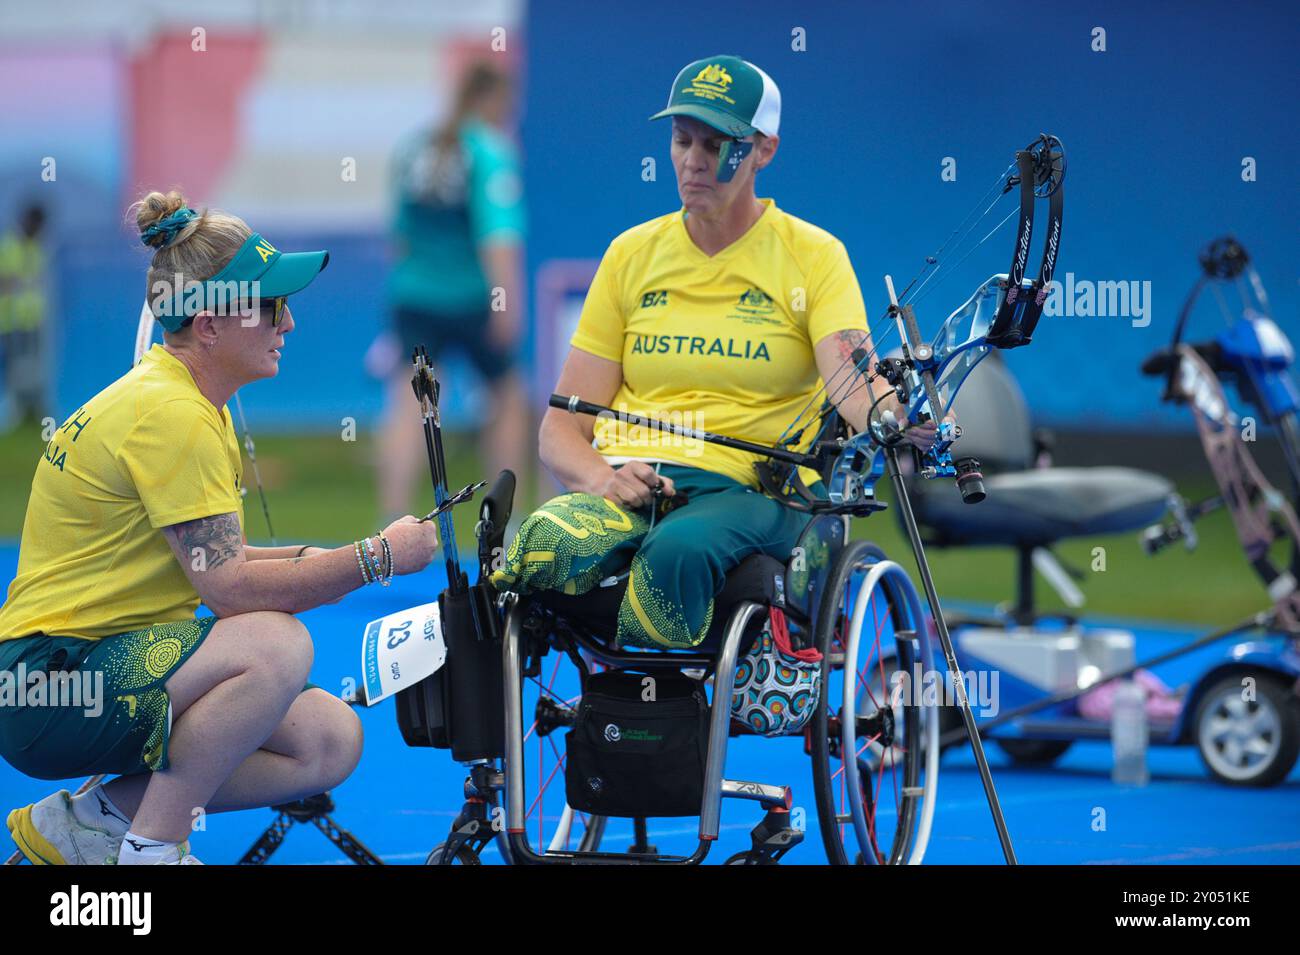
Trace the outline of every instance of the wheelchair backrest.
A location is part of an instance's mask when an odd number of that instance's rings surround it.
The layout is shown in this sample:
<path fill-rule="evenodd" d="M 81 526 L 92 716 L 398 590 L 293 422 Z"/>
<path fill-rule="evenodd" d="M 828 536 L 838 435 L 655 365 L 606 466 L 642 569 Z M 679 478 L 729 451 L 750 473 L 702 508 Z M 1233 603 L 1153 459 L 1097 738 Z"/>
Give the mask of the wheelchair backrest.
<path fill-rule="evenodd" d="M 814 518 L 803 531 L 786 567 L 784 600 L 786 611 L 805 622 L 810 622 L 817 607 L 831 567 L 848 540 L 848 519 L 842 516 L 823 514 Z"/>

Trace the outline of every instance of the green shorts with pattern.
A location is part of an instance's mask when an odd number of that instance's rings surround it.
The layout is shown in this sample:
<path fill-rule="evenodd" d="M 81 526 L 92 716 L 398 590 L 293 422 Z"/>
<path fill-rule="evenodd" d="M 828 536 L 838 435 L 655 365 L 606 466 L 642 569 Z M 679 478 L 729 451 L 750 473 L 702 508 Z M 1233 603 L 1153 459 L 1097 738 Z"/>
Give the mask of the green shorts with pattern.
<path fill-rule="evenodd" d="M 99 774 L 132 774 L 166 769 L 172 714 L 165 683 L 207 637 L 217 617 L 166 623 L 99 639 L 39 635 L 0 641 L 0 756 L 22 773 L 40 779 L 60 779 Z"/>

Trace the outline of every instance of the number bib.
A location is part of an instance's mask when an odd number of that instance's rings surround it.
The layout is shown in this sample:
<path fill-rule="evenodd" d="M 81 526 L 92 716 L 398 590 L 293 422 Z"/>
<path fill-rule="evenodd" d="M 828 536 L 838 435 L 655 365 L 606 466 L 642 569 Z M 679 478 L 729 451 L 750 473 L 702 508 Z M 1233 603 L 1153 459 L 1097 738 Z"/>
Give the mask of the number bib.
<path fill-rule="evenodd" d="M 393 613 L 368 624 L 363 635 L 362 668 L 367 706 L 371 706 L 431 675 L 444 665 L 447 656 L 438 603 L 434 602 Z"/>

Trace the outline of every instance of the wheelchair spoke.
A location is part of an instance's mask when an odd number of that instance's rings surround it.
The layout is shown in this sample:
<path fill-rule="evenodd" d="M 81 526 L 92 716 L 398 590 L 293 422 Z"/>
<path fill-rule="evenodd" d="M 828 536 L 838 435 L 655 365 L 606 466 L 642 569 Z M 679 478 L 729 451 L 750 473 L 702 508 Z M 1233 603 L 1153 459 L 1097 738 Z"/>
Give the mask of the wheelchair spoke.
<path fill-rule="evenodd" d="M 533 716 L 522 737 L 525 743 L 535 739 L 537 746 L 527 746 L 529 757 L 525 762 L 525 769 L 531 783 L 523 794 L 524 820 L 539 852 L 560 851 L 578 845 L 594 851 L 600 848 L 605 821 L 601 818 L 575 812 L 567 806 L 565 779 L 567 756 L 561 731 L 571 727 L 581 699 L 582 670 L 599 669 L 583 656 L 558 650 L 548 667 L 539 667 L 536 675 L 523 676 L 523 710 Z"/>
<path fill-rule="evenodd" d="M 870 669 L 872 657 L 876 659 L 880 671 L 881 685 L 887 687 L 884 677 L 884 658 L 881 648 L 881 637 L 884 627 L 884 620 L 880 618 L 878 605 L 873 600 L 872 611 L 875 624 L 875 634 L 871 649 L 862 671 L 858 671 L 858 677 L 872 703 L 877 710 L 881 709 L 881 705 L 872 692 L 870 682 L 865 676 L 865 672 Z M 887 700 L 889 695 L 886 691 L 883 695 Z"/>
<path fill-rule="evenodd" d="M 869 808 L 864 806 L 871 846 L 878 860 L 881 856 L 877 836 L 876 818 L 880 803 L 880 795 L 883 784 L 886 761 L 883 754 L 888 753 L 892 755 L 888 761 L 895 795 L 895 806 L 898 806 L 897 760 L 892 757 L 893 749 L 881 747 L 882 756 L 878 766 L 874 767 L 861 758 L 861 754 L 874 744 L 879 739 L 878 735 L 869 739 L 855 754 L 859 765 L 859 773 L 865 788 L 870 786 L 871 776 L 875 776 L 875 786 Z"/>
<path fill-rule="evenodd" d="M 884 558 L 878 548 L 864 542 L 851 542 L 830 573 L 816 641 L 824 656 L 823 680 L 815 731 L 808 735 L 808 749 L 814 760 L 814 781 L 826 852 L 832 862 L 851 865 L 854 861 L 893 864 L 910 861 L 918 837 L 928 788 L 924 773 L 927 744 L 922 734 L 921 701 L 903 685 L 918 657 L 912 607 L 896 570 L 882 576 L 874 567 Z M 845 709 L 853 709 L 855 726 L 842 725 Z"/>
<path fill-rule="evenodd" d="M 545 771 L 545 748 L 542 737 L 538 736 L 538 777 L 539 783 L 537 795 L 525 814 L 525 819 L 530 818 L 535 810 L 537 811 L 538 831 L 539 844 L 544 844 L 545 830 L 545 807 L 544 798 L 554 778 L 565 766 L 566 754 L 561 753 L 553 737 L 549 736 L 545 738 L 557 762 L 548 775 Z"/>
<path fill-rule="evenodd" d="M 550 782 L 558 771 L 563 768 L 565 758 L 561 757 L 550 773 L 543 780 L 542 775 L 544 770 L 539 759 L 539 791 L 525 814 L 526 819 L 532 816 L 533 812 L 541 808 L 541 803 Z M 545 814 L 540 810 L 538 814 L 539 826 L 539 840 L 542 835 L 541 822 Z"/>

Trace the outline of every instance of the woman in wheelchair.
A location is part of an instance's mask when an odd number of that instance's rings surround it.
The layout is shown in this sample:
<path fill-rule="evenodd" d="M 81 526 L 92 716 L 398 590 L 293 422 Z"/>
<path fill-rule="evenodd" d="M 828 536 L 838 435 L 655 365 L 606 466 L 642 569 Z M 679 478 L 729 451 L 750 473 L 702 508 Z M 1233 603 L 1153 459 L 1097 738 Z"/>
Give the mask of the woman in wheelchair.
<path fill-rule="evenodd" d="M 718 56 L 690 63 L 675 78 L 667 108 L 651 117 L 672 120 L 671 157 L 683 209 L 635 226 L 613 240 L 591 284 L 556 391 L 647 417 L 771 445 L 825 382 L 841 416 L 855 431 L 865 428 L 872 404 L 905 424 L 905 412 L 881 378 L 864 387 L 850 357 L 857 348 L 871 350 L 862 295 L 844 246 L 835 236 L 755 196 L 755 176 L 773 162 L 779 145 L 780 95 L 768 74 L 738 57 Z M 540 425 L 540 458 L 568 491 L 525 519 L 493 581 L 498 588 L 527 593 L 548 590 L 581 595 L 611 576 L 630 575 L 617 620 L 617 645 L 678 649 L 698 646 L 710 629 L 716 596 L 729 570 L 756 552 L 787 560 L 810 518 L 763 494 L 753 466 L 758 456 L 652 429 L 550 409 Z M 934 444 L 934 424 L 907 428 L 906 440 L 923 450 Z M 814 489 L 820 477 L 809 470 L 801 476 Z"/>

